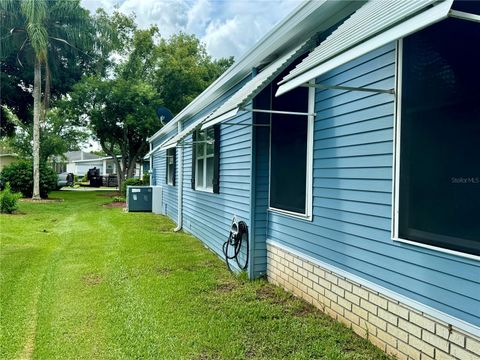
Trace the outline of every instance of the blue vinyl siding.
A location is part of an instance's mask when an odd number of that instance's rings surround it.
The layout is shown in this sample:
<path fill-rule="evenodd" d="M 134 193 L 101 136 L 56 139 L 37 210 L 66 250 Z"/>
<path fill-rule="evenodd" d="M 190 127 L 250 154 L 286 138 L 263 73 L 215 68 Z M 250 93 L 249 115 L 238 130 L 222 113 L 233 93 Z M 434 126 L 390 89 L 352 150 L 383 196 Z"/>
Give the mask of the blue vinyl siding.
<path fill-rule="evenodd" d="M 277 241 L 305 254 L 342 269 L 412 299 L 475 325 L 480 326 L 480 267 L 477 261 L 422 248 L 394 242 L 391 238 L 394 96 L 389 94 L 327 90 L 316 90 L 316 116 L 314 130 L 313 221 L 306 221 L 271 212 L 263 223 L 267 228 L 267 238 Z M 391 44 L 340 67 L 316 80 L 323 84 L 393 88 L 395 79 L 395 45 Z M 264 198 L 269 184 L 258 180 L 263 174 L 256 173 L 257 196 Z M 255 147 L 258 151 L 268 154 L 268 143 Z"/>
<path fill-rule="evenodd" d="M 152 180 L 153 180 L 152 185 L 162 186 L 162 192 L 163 202 L 162 207 L 165 214 L 170 217 L 173 221 L 177 222 L 178 206 L 177 207 L 178 199 L 177 195 L 178 193 L 178 186 L 174 186 L 166 184 L 166 150 L 158 151 L 153 154 L 153 170 L 154 172 Z M 176 129 L 171 131 L 167 134 L 155 140 L 152 145 L 156 147 L 170 137 L 176 134 Z M 177 173 L 176 176 L 178 180 L 178 166 L 176 169 Z"/>
<path fill-rule="evenodd" d="M 201 240 L 212 250 L 223 258 L 222 246 L 228 236 L 233 215 L 246 222 L 251 233 L 250 217 L 251 157 L 251 126 L 245 127 L 226 125 L 220 125 L 220 189 L 218 194 L 191 189 L 192 163 L 192 147 L 186 147 L 184 151 L 184 195 L 183 199 L 184 213 L 184 230 L 190 232 Z M 234 118 L 229 119 L 229 123 L 251 124 L 251 113 L 242 113 Z"/>
<path fill-rule="evenodd" d="M 192 146 L 184 146 L 183 203 L 183 229 L 197 237 L 213 251 L 223 258 L 222 246 L 228 236 L 233 216 L 246 222 L 251 233 L 250 215 L 251 191 L 251 148 L 252 130 L 251 126 L 241 126 L 221 125 L 220 132 L 220 190 L 218 194 L 197 190 L 192 190 L 191 186 L 192 168 Z M 154 157 L 154 166 L 155 170 L 154 179 L 155 184 L 164 186 L 163 195 L 164 201 L 167 205 L 167 215 L 176 221 L 177 213 L 177 186 L 173 187 L 165 184 L 165 151 L 158 152 Z M 218 107 L 243 86 L 249 77 L 242 81 L 200 112 L 182 124 L 183 129 Z M 242 112 L 234 118 L 229 119 L 229 123 L 238 123 L 251 125 L 251 112 Z M 176 133 L 176 130 L 155 141 L 154 147 Z M 193 140 L 191 135 L 184 140 L 188 144 Z M 179 180 L 177 166 L 177 185 Z"/>

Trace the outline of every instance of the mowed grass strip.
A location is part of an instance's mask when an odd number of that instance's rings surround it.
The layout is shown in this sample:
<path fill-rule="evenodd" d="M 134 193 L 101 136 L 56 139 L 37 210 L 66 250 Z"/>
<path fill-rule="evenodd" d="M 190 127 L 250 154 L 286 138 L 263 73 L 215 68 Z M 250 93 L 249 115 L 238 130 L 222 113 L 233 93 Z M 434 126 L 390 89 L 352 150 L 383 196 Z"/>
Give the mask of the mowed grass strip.
<path fill-rule="evenodd" d="M 50 196 L 64 198 L 64 202 L 44 204 L 21 203 L 19 215 L 0 215 L 1 244 L 0 249 L 0 359 L 346 359 L 387 359 L 386 355 L 348 329 L 302 301 L 262 280 L 252 281 L 230 274 L 217 256 L 205 249 L 199 240 L 188 234 L 171 232 L 175 225 L 168 218 L 148 213 L 125 213 L 119 208 L 108 208 L 101 205 L 112 200 L 96 192 L 57 192 Z"/>

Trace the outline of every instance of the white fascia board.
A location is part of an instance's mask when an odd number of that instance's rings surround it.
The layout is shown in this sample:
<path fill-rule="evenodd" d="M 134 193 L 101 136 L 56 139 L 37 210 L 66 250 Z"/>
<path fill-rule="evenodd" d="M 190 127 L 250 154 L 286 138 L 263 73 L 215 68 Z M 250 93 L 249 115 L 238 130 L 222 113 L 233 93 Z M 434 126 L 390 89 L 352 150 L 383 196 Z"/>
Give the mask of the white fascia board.
<path fill-rule="evenodd" d="M 317 0 L 313 1 L 305 0 L 284 19 L 262 38 L 224 73 L 168 123 L 146 140 L 150 142 L 172 130 L 177 122 L 187 120 L 202 110 L 251 73 L 252 68 L 257 67 L 272 55 L 280 55 L 293 48 L 316 32 L 325 30 L 358 9 L 365 2 L 352 0 L 339 1 Z"/>
<path fill-rule="evenodd" d="M 238 107 L 225 113 L 215 118 L 210 121 L 207 120 L 207 121 L 203 123 L 201 128 L 202 130 L 217 124 L 223 121 L 231 118 L 235 116 L 236 116 L 240 109 Z"/>
<path fill-rule="evenodd" d="M 356 46 L 313 68 L 282 84 L 278 89 L 275 95 L 277 97 L 302 85 L 334 69 L 387 44 L 409 35 L 444 19 L 448 17 L 453 0 L 447 0 L 399 24 Z"/>

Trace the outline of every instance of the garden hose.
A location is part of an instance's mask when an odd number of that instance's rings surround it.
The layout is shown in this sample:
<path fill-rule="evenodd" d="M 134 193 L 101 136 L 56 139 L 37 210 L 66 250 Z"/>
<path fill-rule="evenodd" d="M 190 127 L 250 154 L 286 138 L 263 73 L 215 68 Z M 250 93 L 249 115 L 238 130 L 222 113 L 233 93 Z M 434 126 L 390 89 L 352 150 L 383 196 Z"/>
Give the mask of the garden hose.
<path fill-rule="evenodd" d="M 236 218 L 234 217 L 228 239 L 225 242 L 222 247 L 228 269 L 232 271 L 230 264 L 230 260 L 235 260 L 237 265 L 240 270 L 246 270 L 248 265 L 249 248 L 249 244 L 248 229 L 247 224 L 243 221 L 237 222 Z M 244 259 L 241 258 L 244 256 Z"/>

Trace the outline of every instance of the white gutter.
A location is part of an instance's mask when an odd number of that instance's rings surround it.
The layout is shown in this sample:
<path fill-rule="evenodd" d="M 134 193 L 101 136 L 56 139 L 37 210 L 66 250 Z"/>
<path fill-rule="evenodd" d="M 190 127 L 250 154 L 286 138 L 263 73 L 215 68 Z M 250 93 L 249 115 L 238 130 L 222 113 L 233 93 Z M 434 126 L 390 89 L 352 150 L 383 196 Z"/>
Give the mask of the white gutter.
<path fill-rule="evenodd" d="M 183 225 L 183 147 L 181 146 L 176 148 L 176 151 L 178 151 L 178 159 L 177 163 L 178 167 L 178 177 L 177 182 L 178 186 L 177 191 L 177 227 L 173 230 L 176 232 L 181 230 Z M 179 120 L 177 127 L 179 134 L 182 130 L 182 124 Z"/>

